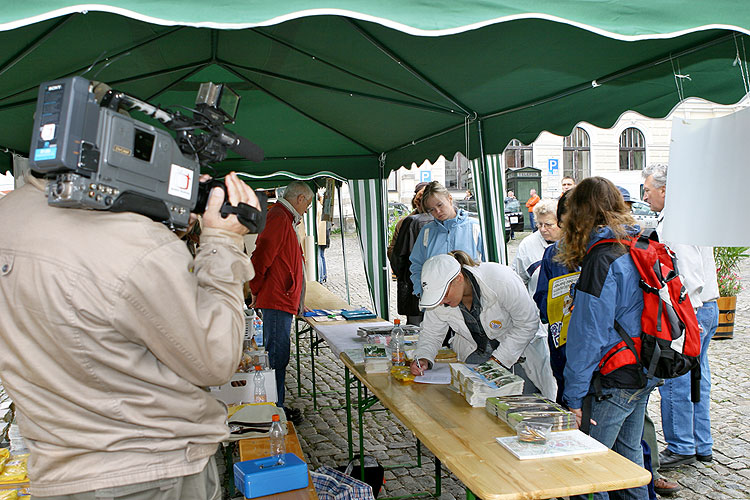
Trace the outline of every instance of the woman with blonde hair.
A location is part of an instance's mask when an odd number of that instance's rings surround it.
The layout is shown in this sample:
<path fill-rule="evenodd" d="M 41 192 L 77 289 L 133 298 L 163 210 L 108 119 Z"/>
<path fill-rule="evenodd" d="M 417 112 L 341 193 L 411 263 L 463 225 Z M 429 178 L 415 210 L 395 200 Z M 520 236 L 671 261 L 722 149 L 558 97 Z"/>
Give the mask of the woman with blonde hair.
<path fill-rule="evenodd" d="M 582 425 L 582 430 L 587 430 L 591 436 L 638 465 L 643 467 L 643 453 L 641 445 L 645 412 L 649 395 L 660 379 L 646 379 L 644 369 L 638 364 L 627 364 L 605 374 L 598 371 L 602 360 L 615 353 L 615 347 L 622 339 L 619 331 L 635 340 L 639 340 L 643 300 L 639 274 L 623 240 L 637 236 L 640 231 L 620 193 L 613 183 L 601 177 L 586 178 L 572 190 L 566 201 L 566 212 L 563 218 L 564 231 L 557 260 L 573 270 L 580 265 L 581 273 L 574 290 L 573 309 L 568 330 L 563 399 Z M 640 499 L 649 498 L 644 486 L 616 492 L 617 498 Z M 595 493 L 595 498 L 609 498 L 606 493 Z M 583 415 L 584 404 L 588 415 Z"/>
<path fill-rule="evenodd" d="M 419 374 L 432 367 L 435 357 L 449 328 L 456 332 L 451 344 L 459 360 L 471 363 L 482 363 L 493 357 L 501 364 L 526 380 L 525 392 L 534 392 L 537 387 L 548 397 L 554 397 L 556 388 L 549 364 L 549 354 L 544 341 L 534 342 L 539 326 L 537 311 L 520 278 L 507 266 L 496 263 L 478 263 L 463 251 L 455 251 L 448 254 L 435 255 L 426 261 L 422 270 L 422 293 L 419 304 L 425 311 L 420 334 L 411 369 L 412 373 Z M 552 380 L 553 386 L 545 385 Z"/>
<path fill-rule="evenodd" d="M 419 233 L 410 255 L 410 271 L 415 295 L 420 296 L 422 289 L 421 273 L 424 262 L 434 255 L 443 254 L 456 250 L 465 251 L 472 259 L 480 261 L 484 259 L 484 246 L 478 221 L 471 217 L 462 209 L 457 210 L 453 204 L 453 197 L 446 188 L 437 181 L 431 181 L 425 189 L 422 198 L 422 205 L 424 212 L 433 216 L 434 220 L 426 224 Z"/>

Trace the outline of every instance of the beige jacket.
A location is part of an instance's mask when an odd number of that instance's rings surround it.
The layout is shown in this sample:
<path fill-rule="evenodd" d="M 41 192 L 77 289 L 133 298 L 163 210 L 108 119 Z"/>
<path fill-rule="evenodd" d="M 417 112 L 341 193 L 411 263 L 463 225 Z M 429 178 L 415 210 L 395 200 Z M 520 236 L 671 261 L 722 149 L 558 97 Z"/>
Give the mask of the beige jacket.
<path fill-rule="evenodd" d="M 239 234 L 204 228 L 197 256 L 193 261 L 184 243 L 163 225 L 136 214 L 48 207 L 40 181 L 34 180 L 0 201 L 0 379 L 17 406 L 20 429 L 30 448 L 29 474 L 34 496 L 66 495 L 96 489 L 193 474 L 201 471 L 228 431 L 225 424 L 226 408 L 201 387 L 225 383 L 235 371 L 240 357 L 244 326 L 242 283 L 252 277 L 252 267 Z"/>

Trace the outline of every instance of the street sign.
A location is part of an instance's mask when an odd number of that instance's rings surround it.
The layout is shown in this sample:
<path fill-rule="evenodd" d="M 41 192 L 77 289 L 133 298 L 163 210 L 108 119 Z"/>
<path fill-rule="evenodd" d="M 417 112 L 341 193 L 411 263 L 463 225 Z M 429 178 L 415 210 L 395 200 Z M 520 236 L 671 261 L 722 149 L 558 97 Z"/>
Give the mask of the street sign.
<path fill-rule="evenodd" d="M 550 174 L 557 174 L 558 172 L 559 164 L 559 160 L 555 158 L 551 158 L 549 159 L 548 160 L 548 170 Z"/>
<path fill-rule="evenodd" d="M 420 182 L 431 182 L 431 170 L 421 170 L 420 173 Z"/>

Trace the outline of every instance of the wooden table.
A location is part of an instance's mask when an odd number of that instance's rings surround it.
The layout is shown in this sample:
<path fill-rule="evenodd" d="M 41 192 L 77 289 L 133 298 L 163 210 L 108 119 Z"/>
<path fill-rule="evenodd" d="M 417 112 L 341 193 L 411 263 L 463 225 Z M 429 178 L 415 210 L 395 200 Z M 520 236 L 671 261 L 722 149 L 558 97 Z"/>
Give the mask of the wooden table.
<path fill-rule="evenodd" d="M 459 478 L 469 491 L 466 496 L 476 495 L 484 500 L 501 500 L 542 499 L 646 485 L 651 479 L 651 473 L 612 451 L 576 456 L 521 461 L 496 442 L 494 438 L 515 434 L 512 429 L 482 408 L 471 408 L 461 395 L 452 392 L 446 385 L 414 384 L 402 384 L 387 374 L 365 374 L 363 365 L 354 365 L 344 353 L 341 358 L 345 365 L 347 381 L 350 372 L 357 378 L 360 433 L 362 424 L 361 383 L 387 408 Z"/>
<path fill-rule="evenodd" d="M 240 460 L 242 461 L 265 457 L 270 455 L 270 438 L 253 438 L 239 440 L 239 446 Z M 286 500 L 317 500 L 317 496 L 311 478 L 308 487 L 277 494 L 261 497 L 263 499 Z M 285 440 L 287 452 L 296 454 L 300 459 L 305 460 L 294 425 L 287 421 L 288 433 Z"/>

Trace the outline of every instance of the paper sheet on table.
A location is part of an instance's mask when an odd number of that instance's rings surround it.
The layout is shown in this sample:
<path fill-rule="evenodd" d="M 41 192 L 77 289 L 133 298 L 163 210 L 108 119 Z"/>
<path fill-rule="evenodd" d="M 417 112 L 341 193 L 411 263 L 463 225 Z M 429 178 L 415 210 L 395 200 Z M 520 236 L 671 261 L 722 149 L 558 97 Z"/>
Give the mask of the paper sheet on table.
<path fill-rule="evenodd" d="M 418 383 L 435 384 L 443 384 L 448 385 L 451 381 L 450 365 L 446 363 L 434 363 L 432 369 L 425 371 L 423 376 L 415 376 L 414 382 Z"/>
<path fill-rule="evenodd" d="M 750 142 L 747 137 L 750 126 L 750 108 L 726 116 L 705 120 L 684 118 L 678 111 L 673 119 L 665 207 L 666 217 L 662 236 L 664 240 L 676 243 L 711 246 L 744 246 L 750 244 L 750 224 L 745 210 L 738 208 L 747 197 L 750 180 Z"/>

